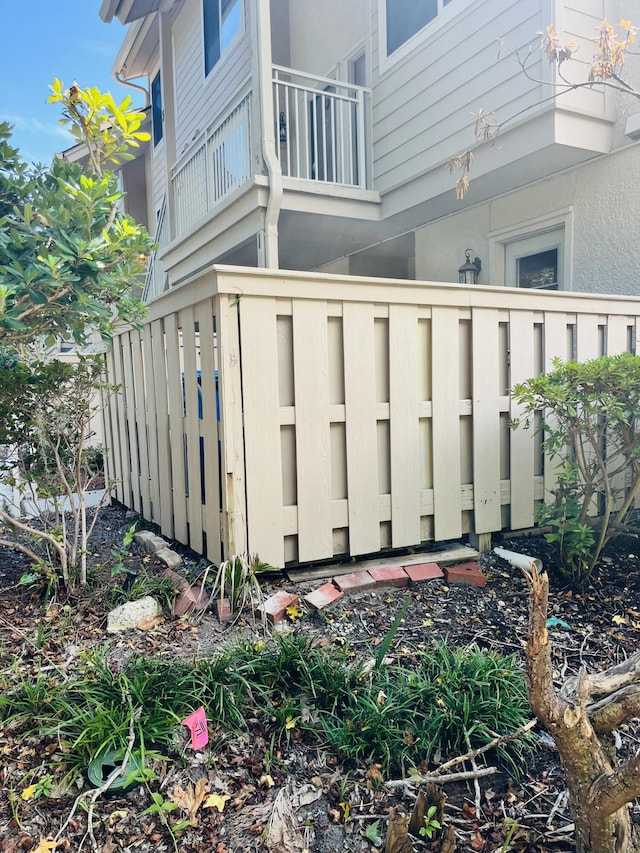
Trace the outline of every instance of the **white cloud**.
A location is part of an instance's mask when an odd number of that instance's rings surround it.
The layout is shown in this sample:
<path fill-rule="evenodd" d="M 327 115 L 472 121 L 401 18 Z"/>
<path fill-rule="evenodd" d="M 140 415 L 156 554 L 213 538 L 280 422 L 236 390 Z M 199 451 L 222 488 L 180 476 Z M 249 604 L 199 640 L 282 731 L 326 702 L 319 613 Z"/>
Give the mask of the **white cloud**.
<path fill-rule="evenodd" d="M 0 121 L 5 121 L 10 123 L 18 131 L 25 133 L 32 133 L 49 136 L 54 136 L 63 139 L 69 144 L 74 142 L 74 138 L 66 128 L 54 122 L 46 122 L 37 118 L 15 114 L 0 113 Z"/>

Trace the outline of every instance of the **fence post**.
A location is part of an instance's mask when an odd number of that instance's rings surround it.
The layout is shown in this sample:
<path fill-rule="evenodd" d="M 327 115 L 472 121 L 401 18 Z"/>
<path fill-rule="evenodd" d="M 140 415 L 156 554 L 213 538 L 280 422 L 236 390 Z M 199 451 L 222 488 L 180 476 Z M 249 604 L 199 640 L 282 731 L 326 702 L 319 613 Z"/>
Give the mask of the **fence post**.
<path fill-rule="evenodd" d="M 222 294 L 215 297 L 218 322 L 217 332 L 219 352 L 219 384 L 221 451 L 221 467 L 223 526 L 221 533 L 225 547 L 225 558 L 248 551 L 247 531 L 242 399 L 241 384 L 241 366 L 238 315 L 240 297 L 228 294 Z"/>

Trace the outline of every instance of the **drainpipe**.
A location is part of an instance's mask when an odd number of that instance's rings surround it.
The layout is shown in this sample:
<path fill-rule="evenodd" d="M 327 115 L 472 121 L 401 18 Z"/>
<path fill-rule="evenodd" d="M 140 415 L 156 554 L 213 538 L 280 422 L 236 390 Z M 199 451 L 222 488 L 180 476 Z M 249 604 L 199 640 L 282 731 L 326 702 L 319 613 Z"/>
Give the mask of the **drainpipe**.
<path fill-rule="evenodd" d="M 149 108 L 150 104 L 150 95 L 147 89 L 143 86 L 132 82 L 121 76 L 121 71 L 116 71 L 113 75 L 117 82 L 124 86 L 143 93 L 145 97 L 144 106 L 141 110 L 146 112 Z"/>
<path fill-rule="evenodd" d="M 272 70 L 270 0 L 257 0 L 256 6 L 257 14 L 256 22 L 257 52 L 258 61 L 257 76 L 259 95 L 261 138 L 261 148 L 268 175 L 268 199 L 265 213 L 264 228 L 264 244 L 259 255 L 265 268 L 279 269 L 278 222 L 283 194 L 281 165 L 277 155 L 274 128 Z"/>

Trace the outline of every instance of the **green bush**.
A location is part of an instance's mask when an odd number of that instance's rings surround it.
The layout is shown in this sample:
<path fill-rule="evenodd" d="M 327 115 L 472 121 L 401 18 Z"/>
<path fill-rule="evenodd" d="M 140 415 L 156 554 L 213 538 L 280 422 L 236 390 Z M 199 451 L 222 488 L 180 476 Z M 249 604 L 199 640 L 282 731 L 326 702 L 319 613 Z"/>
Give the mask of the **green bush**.
<path fill-rule="evenodd" d="M 606 356 L 581 363 L 556 360 L 552 371 L 515 386 L 512 397 L 524 407 L 524 427 L 531 427 L 537 413 L 543 412 L 543 421 L 538 430 L 542 433 L 544 450 L 557 466 L 558 477 L 552 500 L 541 507 L 538 516 L 539 523 L 550 528 L 547 538 L 557 549 L 562 571 L 575 582 L 583 584 L 589 581 L 603 550 L 612 537 L 628 529 L 640 487 L 640 358 L 628 353 L 615 356 Z"/>

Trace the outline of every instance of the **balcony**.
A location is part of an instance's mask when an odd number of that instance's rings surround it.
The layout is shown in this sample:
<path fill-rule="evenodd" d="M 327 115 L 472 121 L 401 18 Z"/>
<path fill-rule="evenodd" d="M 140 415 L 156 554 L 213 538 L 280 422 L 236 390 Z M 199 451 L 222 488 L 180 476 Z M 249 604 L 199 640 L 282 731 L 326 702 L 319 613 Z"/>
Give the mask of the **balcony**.
<path fill-rule="evenodd" d="M 250 117 L 251 91 L 244 94 L 219 123 L 208 130 L 176 164 L 172 171 L 172 182 L 175 200 L 176 236 L 184 235 L 209 214 L 234 191 L 245 184 L 252 178 L 251 165 L 251 124 Z"/>
<path fill-rule="evenodd" d="M 321 185 L 365 190 L 368 186 L 366 117 L 370 92 L 362 87 L 273 65 L 274 130 L 277 151 L 283 177 L 297 179 L 317 188 Z M 255 146 L 251 121 L 252 90 L 244 92 L 219 122 L 210 127 L 178 161 L 171 172 L 175 204 L 176 238 L 184 236 L 209 217 L 233 193 L 253 180 L 252 155 Z"/>
<path fill-rule="evenodd" d="M 370 89 L 273 65 L 273 94 L 275 117 L 275 135 L 283 176 L 309 181 L 367 189 L 366 143 L 367 134 L 365 117 L 367 113 Z"/>

